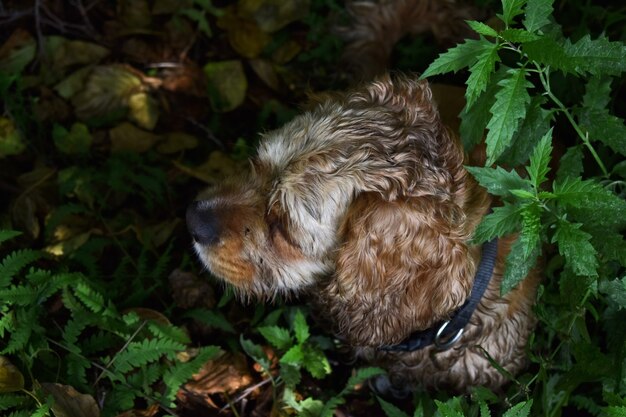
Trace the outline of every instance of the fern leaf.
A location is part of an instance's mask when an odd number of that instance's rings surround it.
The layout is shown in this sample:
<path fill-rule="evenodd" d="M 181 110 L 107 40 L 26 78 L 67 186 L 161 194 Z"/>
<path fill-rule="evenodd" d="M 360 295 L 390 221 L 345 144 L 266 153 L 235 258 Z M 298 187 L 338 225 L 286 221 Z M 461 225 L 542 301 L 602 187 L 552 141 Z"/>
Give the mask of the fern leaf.
<path fill-rule="evenodd" d="M 364 367 L 366 368 L 361 368 L 357 370 L 355 374 L 350 377 L 346 385 L 348 388 L 352 389 L 356 386 L 366 381 L 366 380 L 385 373 L 385 372 L 382 368 L 374 367 Z"/>
<path fill-rule="evenodd" d="M 22 234 L 22 232 L 13 230 L 0 230 L 0 244 L 4 242 L 14 238 Z"/>
<path fill-rule="evenodd" d="M 8 309 L 8 307 L 4 307 L 0 312 L 0 338 L 3 338 L 7 330 L 11 330 L 15 327 L 14 318 L 14 312 Z"/>
<path fill-rule="evenodd" d="M 15 314 L 15 321 L 18 325 L 14 327 L 11 333 L 9 342 L 7 344 L 0 352 L 0 354 L 11 354 L 23 350 L 27 344 L 33 332 L 37 318 L 37 310 L 33 308 L 29 310 L 17 310 Z"/>
<path fill-rule="evenodd" d="M 435 400 L 436 407 L 442 417 L 464 417 L 464 413 L 463 413 L 459 397 L 454 397 L 449 400 L 445 402 L 439 401 L 440 400 Z"/>
<path fill-rule="evenodd" d="M 24 249 L 15 251 L 5 257 L 0 265 L 0 288 L 8 286 L 11 282 L 12 278 L 23 268 L 41 257 L 41 253 L 39 251 L 28 249 Z"/>
<path fill-rule="evenodd" d="M 530 97 L 528 92 L 528 88 L 533 86 L 526 79 L 526 71 L 522 68 L 510 69 L 508 72 L 509 77 L 502 80 L 499 84 L 502 88 L 496 95 L 496 100 L 490 111 L 494 115 L 486 127 L 489 131 L 486 138 L 487 150 L 487 160 L 486 165 L 492 165 L 502 153 L 510 144 L 515 133 L 519 125 L 520 120 L 524 118 L 530 101 Z"/>
<path fill-rule="evenodd" d="M 89 386 L 87 378 L 87 371 L 91 366 L 91 362 L 79 354 L 72 354 L 72 353 L 66 356 L 66 371 L 68 378 L 69 383 L 76 388 L 86 388 Z"/>
<path fill-rule="evenodd" d="M 163 381 L 166 387 L 163 396 L 166 405 L 171 406 L 180 387 L 186 382 L 208 361 L 216 357 L 220 354 L 221 350 L 218 346 L 208 346 L 200 349 L 196 357 L 185 363 L 178 363 L 173 366 L 169 367 L 163 376 Z"/>
<path fill-rule="evenodd" d="M 25 395 L 9 393 L 2 393 L 0 396 L 0 411 L 8 410 L 9 408 L 13 408 L 18 407 L 24 405 L 28 402 L 29 398 Z"/>
<path fill-rule="evenodd" d="M 76 345 L 79 336 L 88 325 L 89 321 L 85 316 L 79 315 L 81 316 L 74 316 L 68 321 L 63 330 L 63 338 L 64 342 L 68 345 Z"/>
<path fill-rule="evenodd" d="M 139 342 L 132 342 L 128 344 L 127 349 L 117 354 L 114 359 L 114 366 L 117 371 L 125 373 L 133 369 L 155 361 L 163 357 L 170 358 L 174 358 L 176 354 L 184 349 L 184 345 L 180 343 L 164 339 L 152 339 Z"/>
<path fill-rule="evenodd" d="M 103 414 L 111 416 L 118 415 L 120 412 L 133 409 L 135 405 L 135 399 L 138 395 L 138 393 L 131 389 L 130 390 L 126 384 L 114 384 L 105 399 L 103 410 Z"/>
<path fill-rule="evenodd" d="M 95 313 L 99 313 L 105 310 L 105 301 L 103 296 L 88 285 L 84 282 L 79 282 L 75 288 L 74 293 L 79 300 L 90 310 Z"/>
<path fill-rule="evenodd" d="M 32 304 L 36 304 L 39 297 L 37 291 L 33 288 L 29 286 L 12 286 L 6 289 L 0 290 L 0 300 L 5 300 L 3 301 L 10 305 L 15 305 L 26 306 Z"/>
<path fill-rule="evenodd" d="M 191 342 L 190 341 L 188 334 L 182 329 L 176 326 L 169 324 L 163 324 L 153 321 L 148 321 L 148 327 L 149 331 L 155 336 L 159 338 L 172 340 L 183 344 L 187 344 Z"/>
<path fill-rule="evenodd" d="M 440 74 L 451 72 L 456 72 L 475 63 L 480 55 L 493 48 L 493 44 L 482 37 L 480 40 L 467 40 L 463 43 L 458 45 L 439 55 L 439 57 L 432 62 L 422 75 L 421 78 L 425 78 Z"/>
<path fill-rule="evenodd" d="M 529 32 L 534 32 L 540 29 L 550 23 L 550 17 L 553 11 L 553 4 L 554 0 L 528 0 L 526 8 L 525 16 L 523 23 L 526 28 Z"/>

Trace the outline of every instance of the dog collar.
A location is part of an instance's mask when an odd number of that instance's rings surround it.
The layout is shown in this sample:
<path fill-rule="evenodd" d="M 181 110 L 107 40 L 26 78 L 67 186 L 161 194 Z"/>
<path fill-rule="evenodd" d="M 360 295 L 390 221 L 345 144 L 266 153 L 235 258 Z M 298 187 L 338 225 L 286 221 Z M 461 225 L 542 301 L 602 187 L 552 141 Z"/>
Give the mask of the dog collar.
<path fill-rule="evenodd" d="M 454 312 L 449 320 L 440 322 L 428 329 L 413 332 L 409 337 L 399 344 L 380 347 L 379 349 L 383 351 L 395 351 L 410 352 L 422 349 L 433 344 L 439 350 L 446 350 L 456 343 L 461 337 L 465 327 L 469 322 L 484 293 L 490 282 L 493 274 L 497 252 L 497 248 L 498 238 L 494 239 L 483 244 L 482 249 L 482 255 L 475 278 L 469 299 L 458 309 Z"/>

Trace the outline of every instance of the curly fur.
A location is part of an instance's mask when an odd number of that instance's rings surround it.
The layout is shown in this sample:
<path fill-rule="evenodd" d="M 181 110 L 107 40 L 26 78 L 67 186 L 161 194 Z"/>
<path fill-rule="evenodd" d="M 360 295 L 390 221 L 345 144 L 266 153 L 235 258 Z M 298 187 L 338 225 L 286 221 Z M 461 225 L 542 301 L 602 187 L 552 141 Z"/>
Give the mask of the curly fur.
<path fill-rule="evenodd" d="M 424 329 L 450 316 L 469 296 L 480 257 L 480 247 L 468 243 L 473 231 L 492 204 L 488 195 L 464 169 L 464 153 L 457 138 L 442 123 L 427 83 L 410 78 L 384 76 L 350 92 L 316 96 L 310 110 L 263 138 L 249 174 L 206 191 L 188 216 L 208 216 L 217 224 L 211 244 L 194 243 L 197 254 L 211 272 L 237 288 L 244 295 L 270 300 L 278 294 L 297 294 L 308 296 L 333 325 L 335 333 L 352 346 L 358 354 L 389 369 L 392 384 L 426 388 L 450 388 L 461 392 L 474 384 L 498 388 L 506 380 L 486 359 L 485 351 L 508 372 L 516 373 L 524 364 L 524 347 L 534 323 L 531 308 L 539 275 L 536 271 L 518 288 L 501 298 L 499 287 L 510 239 L 501 240 L 494 279 L 459 343 L 442 353 L 430 348 L 412 353 L 387 353 L 375 348 L 400 342 L 415 330 Z"/>

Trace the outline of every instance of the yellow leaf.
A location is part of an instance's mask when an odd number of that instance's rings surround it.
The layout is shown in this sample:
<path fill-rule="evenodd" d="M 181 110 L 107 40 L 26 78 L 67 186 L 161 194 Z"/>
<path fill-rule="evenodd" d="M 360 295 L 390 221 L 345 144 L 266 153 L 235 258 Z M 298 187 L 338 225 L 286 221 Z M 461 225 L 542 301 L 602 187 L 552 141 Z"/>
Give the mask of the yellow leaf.
<path fill-rule="evenodd" d="M 188 149 L 192 149 L 198 146 L 198 139 L 191 135 L 181 132 L 173 132 L 165 135 L 164 141 L 157 146 L 157 152 L 164 154 L 172 154 Z"/>
<path fill-rule="evenodd" d="M 24 388 L 24 378 L 21 372 L 4 356 L 0 356 L 0 392 L 4 393 L 11 392 L 19 391 Z"/>
<path fill-rule="evenodd" d="M 111 143 L 111 152 L 127 151 L 139 153 L 145 152 L 152 148 L 157 142 L 161 140 L 161 137 L 152 133 L 140 129 L 128 122 L 125 122 L 111 129 L 109 132 Z"/>
<path fill-rule="evenodd" d="M 158 117 L 157 104 L 149 94 L 141 92 L 130 96 L 128 101 L 129 109 L 129 119 L 144 129 L 151 130 L 155 127 Z"/>
<path fill-rule="evenodd" d="M 217 111 L 227 112 L 235 109 L 241 105 L 245 99 L 247 88 L 247 79 L 244 72 L 242 62 L 235 60 L 230 61 L 225 61 L 208 63 L 203 68 L 208 81 L 209 93 L 209 97 L 212 108 Z"/>
<path fill-rule="evenodd" d="M 271 36 L 261 30 L 253 19 L 243 19 L 229 12 L 218 20 L 218 27 L 225 29 L 228 33 L 229 42 L 235 51 L 247 58 L 254 58 L 258 56 L 269 43 L 271 40 Z"/>
<path fill-rule="evenodd" d="M 21 154 L 26 148 L 26 144 L 20 132 L 16 127 L 12 120 L 5 117 L 0 117 L 0 158 L 7 156 Z"/>

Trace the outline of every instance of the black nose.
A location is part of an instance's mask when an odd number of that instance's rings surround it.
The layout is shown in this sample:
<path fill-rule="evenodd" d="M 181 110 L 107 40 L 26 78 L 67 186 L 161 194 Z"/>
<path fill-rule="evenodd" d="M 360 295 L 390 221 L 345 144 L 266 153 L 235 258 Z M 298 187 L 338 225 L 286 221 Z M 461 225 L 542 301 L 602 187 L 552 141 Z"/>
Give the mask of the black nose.
<path fill-rule="evenodd" d="M 188 208 L 186 212 L 186 220 L 188 229 L 193 239 L 197 242 L 203 245 L 210 245 L 217 242 L 219 235 L 219 226 L 216 214 L 214 210 L 207 206 L 206 202 L 200 201 L 194 201 Z"/>

